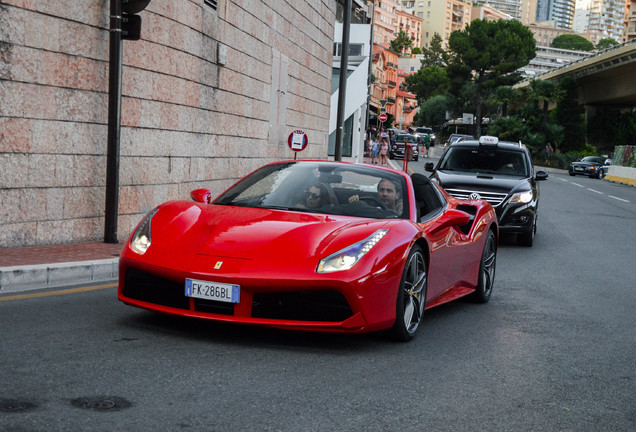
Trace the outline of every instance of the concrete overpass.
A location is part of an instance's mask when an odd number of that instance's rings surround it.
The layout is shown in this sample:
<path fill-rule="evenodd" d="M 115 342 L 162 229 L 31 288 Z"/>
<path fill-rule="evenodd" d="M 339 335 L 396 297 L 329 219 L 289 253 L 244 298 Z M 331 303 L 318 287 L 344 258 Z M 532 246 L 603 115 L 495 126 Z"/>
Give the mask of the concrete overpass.
<path fill-rule="evenodd" d="M 569 64 L 537 76 L 533 79 L 558 81 L 567 76 L 576 77 L 579 90 L 579 103 L 585 107 L 598 106 L 636 108 L 636 39 L 632 40 L 600 52 L 596 55 Z M 530 80 L 526 80 L 514 86 L 518 88 L 529 86 Z"/>
<path fill-rule="evenodd" d="M 597 110 L 607 109 L 633 112 L 636 108 L 636 39 L 632 40 L 600 52 L 596 55 L 569 64 L 545 73 L 534 78 L 540 80 L 551 80 L 557 82 L 567 76 L 575 77 L 578 87 L 579 103 L 584 109 L 587 117 L 594 115 Z M 636 168 L 611 166 L 605 180 L 629 184 L 636 187 Z M 522 88 L 531 84 L 529 79 L 516 85 L 515 88 Z"/>

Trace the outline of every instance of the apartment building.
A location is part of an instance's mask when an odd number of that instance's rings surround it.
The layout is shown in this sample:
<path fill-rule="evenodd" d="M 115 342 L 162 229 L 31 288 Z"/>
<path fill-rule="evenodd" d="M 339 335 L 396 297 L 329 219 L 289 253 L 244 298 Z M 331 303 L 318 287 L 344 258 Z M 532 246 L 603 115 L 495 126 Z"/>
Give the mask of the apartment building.
<path fill-rule="evenodd" d="M 383 44 L 389 44 L 395 37 L 398 21 L 397 22 L 396 10 L 398 6 L 398 0 L 374 0 L 374 24 L 373 39 L 374 43 Z"/>
<path fill-rule="evenodd" d="M 430 42 L 434 34 L 437 33 L 442 37 L 443 48 L 448 48 L 448 40 L 452 32 L 456 30 L 462 30 L 471 22 L 471 16 L 472 0 L 419 0 L 415 1 L 409 0 L 401 0 L 400 5 L 402 10 L 415 15 L 423 19 L 421 47 L 430 47 Z"/>
<path fill-rule="evenodd" d="M 405 31 L 410 37 L 412 41 L 414 47 L 421 47 L 421 37 L 423 25 L 423 19 L 411 13 L 406 12 L 402 10 L 396 9 L 397 31 Z"/>
<path fill-rule="evenodd" d="M 636 2 L 633 0 L 627 0 L 625 14 L 625 19 L 624 30 L 623 41 L 628 41 L 636 38 Z"/>
<path fill-rule="evenodd" d="M 594 43 L 603 38 L 611 38 L 619 42 L 622 41 L 625 28 L 625 0 L 577 0 L 573 25 L 573 29 L 580 33 L 589 33 L 592 37 Z"/>
<path fill-rule="evenodd" d="M 539 22 L 554 21 L 557 28 L 566 29 L 571 29 L 573 24 L 575 8 L 575 0 L 537 0 L 537 8 L 536 21 Z"/>

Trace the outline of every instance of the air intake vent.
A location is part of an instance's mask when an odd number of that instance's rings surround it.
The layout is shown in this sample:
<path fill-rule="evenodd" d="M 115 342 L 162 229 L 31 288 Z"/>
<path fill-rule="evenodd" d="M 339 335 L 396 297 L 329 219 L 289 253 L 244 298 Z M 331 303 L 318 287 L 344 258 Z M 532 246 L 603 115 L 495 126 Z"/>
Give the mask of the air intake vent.
<path fill-rule="evenodd" d="M 204 0 L 204 4 L 216 11 L 217 9 L 218 4 L 218 0 Z"/>

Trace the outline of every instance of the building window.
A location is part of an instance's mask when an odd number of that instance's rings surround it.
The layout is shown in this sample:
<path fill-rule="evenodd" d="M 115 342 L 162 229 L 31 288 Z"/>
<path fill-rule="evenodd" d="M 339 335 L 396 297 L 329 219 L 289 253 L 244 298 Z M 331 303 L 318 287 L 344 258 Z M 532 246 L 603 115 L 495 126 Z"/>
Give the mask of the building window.
<path fill-rule="evenodd" d="M 349 44 L 349 56 L 362 56 L 363 52 L 364 44 Z M 333 53 L 334 57 L 340 57 L 342 54 L 342 44 L 340 43 L 334 43 L 334 48 Z"/>

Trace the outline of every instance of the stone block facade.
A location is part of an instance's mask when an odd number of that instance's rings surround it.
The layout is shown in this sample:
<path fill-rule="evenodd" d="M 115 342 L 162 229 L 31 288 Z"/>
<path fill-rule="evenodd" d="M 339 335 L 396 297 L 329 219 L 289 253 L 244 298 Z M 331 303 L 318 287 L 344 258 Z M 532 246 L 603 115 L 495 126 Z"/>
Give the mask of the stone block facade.
<path fill-rule="evenodd" d="M 304 159 L 326 159 L 336 0 L 218 0 L 216 10 L 203 0 L 153 0 L 140 14 L 143 20 L 141 41 L 123 41 L 122 104 L 118 238 L 123 242 L 145 213 L 166 200 L 189 199 L 189 190 L 206 186 L 216 195 L 242 176 L 268 162 L 295 157 L 287 145 L 287 136 L 294 130 L 303 129 L 309 137 L 309 147 L 297 157 Z M 0 247 L 104 240 L 104 223 L 108 109 L 109 25 L 109 0 L 72 1 L 0 0 Z"/>

